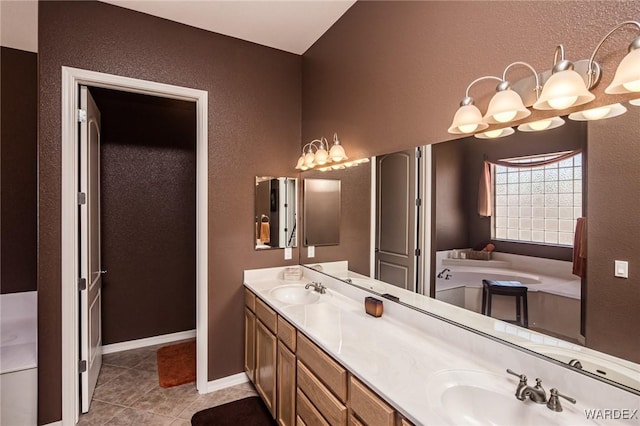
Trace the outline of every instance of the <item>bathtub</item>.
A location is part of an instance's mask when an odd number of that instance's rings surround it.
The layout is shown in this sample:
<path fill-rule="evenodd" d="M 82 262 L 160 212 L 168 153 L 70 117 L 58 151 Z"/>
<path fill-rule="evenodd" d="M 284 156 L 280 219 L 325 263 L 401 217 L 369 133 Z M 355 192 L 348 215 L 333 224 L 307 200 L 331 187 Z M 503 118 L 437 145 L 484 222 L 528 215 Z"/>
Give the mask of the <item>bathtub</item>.
<path fill-rule="evenodd" d="M 517 281 L 528 287 L 529 323 L 530 327 L 548 332 L 553 335 L 573 341 L 579 340 L 580 332 L 580 278 L 571 276 L 571 262 L 536 260 L 541 265 L 536 265 L 536 269 L 543 272 L 539 274 L 512 268 L 516 262 L 469 262 L 470 266 L 466 266 L 466 262 L 447 260 L 437 267 L 437 272 L 449 269 L 442 278 L 436 278 L 436 299 L 479 313 L 481 312 L 482 289 L 482 280 Z M 514 319 L 515 315 L 513 298 L 502 296 L 494 296 L 492 308 L 492 317 Z M 547 275 L 547 273 L 561 271 L 556 275 Z M 506 267 L 494 267 L 502 263 Z M 514 255 L 509 260 L 517 260 Z M 540 262 L 549 262 L 549 267 L 545 264 Z M 566 269 L 569 273 L 561 273 Z"/>
<path fill-rule="evenodd" d="M 37 291 L 6 294 L 0 295 L 0 392 L 2 396 L 1 401 L 0 424 L 4 426 L 17 425 L 21 426 L 37 424 L 37 308 Z"/>

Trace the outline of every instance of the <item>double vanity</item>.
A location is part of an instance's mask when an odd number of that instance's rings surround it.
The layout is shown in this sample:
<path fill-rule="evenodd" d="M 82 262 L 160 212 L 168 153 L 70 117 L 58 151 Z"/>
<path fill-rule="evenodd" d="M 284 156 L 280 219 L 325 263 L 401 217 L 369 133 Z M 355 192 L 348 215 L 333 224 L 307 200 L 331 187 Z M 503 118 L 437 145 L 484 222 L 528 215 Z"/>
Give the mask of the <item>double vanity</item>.
<path fill-rule="evenodd" d="M 364 301 L 370 292 L 310 268 L 302 268 L 304 274 L 297 280 L 285 280 L 284 267 L 245 271 L 245 370 L 275 419 L 282 425 L 360 425 L 437 425 L 484 424 L 525 425 L 640 424 L 637 411 L 640 407 L 640 399 L 637 394 L 608 384 L 504 342 L 489 338 L 464 327 L 377 296 L 383 302 L 384 312 L 380 318 L 365 313 Z M 433 304 L 446 304 L 432 299 Z"/>

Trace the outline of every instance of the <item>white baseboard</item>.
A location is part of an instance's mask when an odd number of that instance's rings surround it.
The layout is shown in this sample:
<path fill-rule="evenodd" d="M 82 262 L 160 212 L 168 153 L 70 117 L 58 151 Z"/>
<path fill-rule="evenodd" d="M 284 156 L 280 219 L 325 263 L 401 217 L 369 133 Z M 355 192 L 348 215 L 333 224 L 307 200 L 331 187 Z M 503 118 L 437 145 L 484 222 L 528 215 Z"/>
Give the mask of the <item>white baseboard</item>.
<path fill-rule="evenodd" d="M 243 372 L 237 374 L 225 377 L 215 380 L 208 382 L 207 387 L 204 391 L 199 390 L 199 394 L 208 393 L 216 391 L 244 383 L 249 382 L 249 377 Z"/>
<path fill-rule="evenodd" d="M 50 423 L 43 426 L 62 426 L 62 421 L 58 421 L 56 422 Z"/>
<path fill-rule="evenodd" d="M 102 346 L 102 353 L 107 354 L 151 346 L 168 343 L 176 341 L 188 339 L 196 337 L 196 329 L 146 338 L 106 345 Z"/>

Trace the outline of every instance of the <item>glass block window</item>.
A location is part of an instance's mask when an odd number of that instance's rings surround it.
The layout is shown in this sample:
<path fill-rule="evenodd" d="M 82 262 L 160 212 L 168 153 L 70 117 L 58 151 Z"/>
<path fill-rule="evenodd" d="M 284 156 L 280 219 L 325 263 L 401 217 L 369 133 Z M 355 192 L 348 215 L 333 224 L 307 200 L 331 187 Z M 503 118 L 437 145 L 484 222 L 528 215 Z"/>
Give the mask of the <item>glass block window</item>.
<path fill-rule="evenodd" d="M 576 218 L 582 217 L 582 154 L 578 154 L 570 158 L 543 166 L 528 168 L 507 167 L 499 165 L 494 166 L 494 209 L 493 231 L 495 239 L 551 245 L 573 246 Z M 563 153 L 558 153 L 539 156 L 502 160 L 512 163 L 528 163 L 552 159 Z"/>

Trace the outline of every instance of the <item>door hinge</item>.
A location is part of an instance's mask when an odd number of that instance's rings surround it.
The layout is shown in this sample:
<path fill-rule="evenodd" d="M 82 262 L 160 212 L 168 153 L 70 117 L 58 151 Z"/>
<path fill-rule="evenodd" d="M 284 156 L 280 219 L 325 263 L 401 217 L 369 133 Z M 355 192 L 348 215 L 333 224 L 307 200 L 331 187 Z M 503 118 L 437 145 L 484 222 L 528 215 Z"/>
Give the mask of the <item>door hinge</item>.
<path fill-rule="evenodd" d="M 87 114 L 86 110 L 80 109 L 78 109 L 77 112 L 77 118 L 78 122 L 83 123 L 85 123 L 87 119 Z"/>
<path fill-rule="evenodd" d="M 415 256 L 420 256 L 421 254 L 421 250 L 419 249 L 415 249 Z"/>
<path fill-rule="evenodd" d="M 417 159 L 420 159 L 422 155 L 422 153 L 421 148 L 417 147 L 419 148 L 416 148 L 416 154 L 415 154 Z"/>
<path fill-rule="evenodd" d="M 422 205 L 422 200 L 419 198 L 417 198 L 415 204 L 416 202 L 416 206 L 419 207 Z"/>
<path fill-rule="evenodd" d="M 78 366 L 79 372 L 81 373 L 85 373 L 87 370 L 87 361 L 83 360 L 80 360 Z"/>
<path fill-rule="evenodd" d="M 87 280 L 84 278 L 80 278 L 78 281 L 78 290 L 81 291 L 86 290 L 87 286 Z"/>
<path fill-rule="evenodd" d="M 79 192 L 78 195 L 78 205 L 82 205 L 86 204 L 86 193 L 82 192 Z"/>

